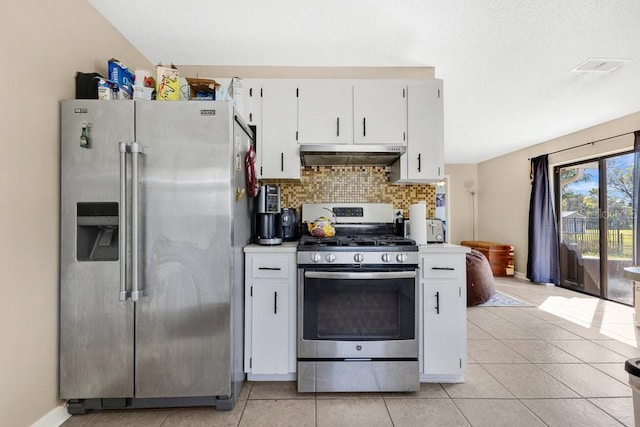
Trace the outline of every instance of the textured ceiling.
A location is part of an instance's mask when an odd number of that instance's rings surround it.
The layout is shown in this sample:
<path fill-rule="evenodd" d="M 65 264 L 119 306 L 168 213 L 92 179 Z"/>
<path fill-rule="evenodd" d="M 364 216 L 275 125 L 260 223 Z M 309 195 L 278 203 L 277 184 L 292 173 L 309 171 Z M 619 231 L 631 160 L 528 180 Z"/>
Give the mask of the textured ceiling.
<path fill-rule="evenodd" d="M 436 77 L 445 80 L 445 162 L 450 163 L 475 163 L 636 112 L 640 111 L 640 0 L 487 0 L 483 1 L 401 0 L 182 0 L 88 0 L 92 5 L 154 64 L 160 62 L 187 65 L 315 66 L 354 66 L 435 67 Z M 622 67 L 610 73 L 573 73 L 569 71 L 589 58 L 629 59 Z"/>

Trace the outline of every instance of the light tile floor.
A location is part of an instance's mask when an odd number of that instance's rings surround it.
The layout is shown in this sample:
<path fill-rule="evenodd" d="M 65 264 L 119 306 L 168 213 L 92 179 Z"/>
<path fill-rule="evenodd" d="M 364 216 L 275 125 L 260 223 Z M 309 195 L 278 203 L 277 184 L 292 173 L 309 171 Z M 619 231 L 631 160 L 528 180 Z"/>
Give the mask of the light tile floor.
<path fill-rule="evenodd" d="M 163 426 L 367 426 L 560 426 L 634 426 L 632 393 L 623 364 L 628 358 L 640 357 L 639 343 L 640 329 L 634 327 L 633 308 L 559 288 L 536 285 L 515 278 L 497 279 L 497 290 L 534 305 L 529 307 L 474 307 L 468 309 L 468 346 L 469 362 L 465 384 L 422 384 L 419 393 L 297 393 L 295 382 L 247 382 L 234 409 L 226 412 L 208 408 L 110 411 L 71 417 L 63 426 Z"/>

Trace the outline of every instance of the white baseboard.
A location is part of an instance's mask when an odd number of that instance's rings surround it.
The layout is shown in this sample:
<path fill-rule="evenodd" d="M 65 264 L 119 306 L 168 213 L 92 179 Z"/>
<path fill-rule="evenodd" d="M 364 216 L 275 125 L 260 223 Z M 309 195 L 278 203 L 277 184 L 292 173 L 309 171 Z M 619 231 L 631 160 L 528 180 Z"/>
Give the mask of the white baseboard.
<path fill-rule="evenodd" d="M 30 426 L 33 427 L 57 427 L 63 424 L 65 421 L 71 417 L 67 410 L 66 405 L 63 404 L 53 409 Z"/>

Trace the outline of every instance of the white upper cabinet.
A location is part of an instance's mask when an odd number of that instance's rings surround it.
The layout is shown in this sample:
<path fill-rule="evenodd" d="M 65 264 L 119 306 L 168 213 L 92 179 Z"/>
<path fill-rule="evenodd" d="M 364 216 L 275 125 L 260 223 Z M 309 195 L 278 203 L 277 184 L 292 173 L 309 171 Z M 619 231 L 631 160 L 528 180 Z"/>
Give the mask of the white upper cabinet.
<path fill-rule="evenodd" d="M 391 166 L 390 177 L 391 182 L 400 183 L 423 182 L 432 182 L 442 177 L 444 173 L 444 147 L 443 124 L 443 93 L 442 80 L 432 79 L 434 80 L 421 80 L 415 83 L 409 83 L 407 89 L 408 118 L 407 123 L 407 151 L 398 161 Z"/>
<path fill-rule="evenodd" d="M 296 141 L 297 123 L 297 110 L 298 104 L 296 95 L 297 85 L 296 81 L 279 79 L 263 79 L 262 84 L 262 129 L 257 151 L 261 164 L 259 177 L 263 179 L 300 179 L 300 170 L 301 166 L 298 145 Z"/>
<path fill-rule="evenodd" d="M 406 145 L 408 150 L 390 168 L 390 181 L 394 183 L 425 183 L 432 182 L 444 176 L 443 102 L 442 80 L 432 79 L 410 80 L 375 79 L 244 79 L 244 116 L 248 123 L 256 126 L 257 173 L 260 179 L 300 179 L 301 171 L 299 144 L 383 144 Z"/>
<path fill-rule="evenodd" d="M 298 80 L 298 144 L 346 144 L 352 140 L 352 125 L 353 119 L 352 96 L 352 86 L 350 81 L 340 80 Z"/>
<path fill-rule="evenodd" d="M 363 80 L 354 82 L 353 90 L 354 144 L 405 144 L 407 131 L 407 100 L 406 96 L 407 82 L 395 80 Z"/>
<path fill-rule="evenodd" d="M 298 80 L 298 144 L 405 144 L 407 135 L 407 82 L 403 80 L 326 80 Z"/>
<path fill-rule="evenodd" d="M 247 124 L 256 126 L 256 128 L 261 128 L 262 110 L 262 98 L 261 94 L 262 86 L 262 81 L 260 80 L 251 79 L 243 81 L 244 87 L 243 101 L 244 103 L 244 118 Z"/>

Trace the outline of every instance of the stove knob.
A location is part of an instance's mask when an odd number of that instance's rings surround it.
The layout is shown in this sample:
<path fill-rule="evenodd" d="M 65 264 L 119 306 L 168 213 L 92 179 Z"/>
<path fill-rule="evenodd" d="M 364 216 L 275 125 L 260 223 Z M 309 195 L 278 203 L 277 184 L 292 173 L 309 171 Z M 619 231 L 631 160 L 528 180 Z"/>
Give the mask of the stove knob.
<path fill-rule="evenodd" d="M 331 263 L 335 261 L 336 260 L 336 256 L 333 254 L 327 254 L 325 258 L 327 262 Z"/>
<path fill-rule="evenodd" d="M 311 260 L 315 263 L 319 262 L 321 259 L 321 255 L 318 253 L 313 253 L 311 256 Z"/>
<path fill-rule="evenodd" d="M 387 263 L 391 261 L 391 255 L 388 253 L 384 253 L 382 256 L 382 261 Z"/>
<path fill-rule="evenodd" d="M 355 262 L 360 263 L 362 263 L 364 260 L 364 255 L 360 253 L 356 253 L 354 256 L 354 258 Z"/>
<path fill-rule="evenodd" d="M 407 255 L 403 253 L 401 253 L 397 255 L 396 258 L 399 263 L 404 263 L 407 259 Z"/>

